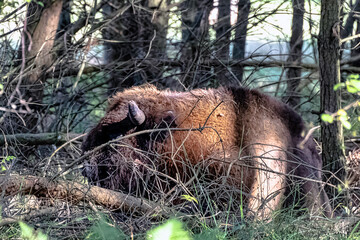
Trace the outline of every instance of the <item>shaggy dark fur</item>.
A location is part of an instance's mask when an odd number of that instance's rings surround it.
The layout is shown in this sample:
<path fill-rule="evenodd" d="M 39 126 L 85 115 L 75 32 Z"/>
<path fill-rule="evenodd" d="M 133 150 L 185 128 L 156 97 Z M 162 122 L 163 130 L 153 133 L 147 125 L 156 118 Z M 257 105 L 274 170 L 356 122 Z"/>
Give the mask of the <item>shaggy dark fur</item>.
<path fill-rule="evenodd" d="M 97 126 L 91 130 L 83 144 L 83 151 L 88 152 L 101 145 L 106 144 L 92 153 L 85 164 L 84 173 L 91 183 L 107 188 L 125 191 L 133 194 L 156 193 L 166 192 L 179 181 L 188 181 L 197 169 L 202 169 L 202 176 L 221 178 L 224 183 L 242 190 L 250 213 L 262 218 L 270 216 L 271 212 L 280 206 L 287 187 L 291 181 L 301 179 L 300 184 L 306 205 L 311 212 L 322 213 L 330 217 L 331 211 L 328 199 L 321 185 L 321 160 L 317 152 L 314 140 L 311 138 L 300 148 L 305 130 L 301 117 L 288 106 L 273 98 L 257 91 L 243 88 L 226 88 L 203 90 L 199 89 L 189 92 L 160 91 L 150 84 L 140 87 L 135 87 L 119 93 L 109 100 L 110 104 L 107 113 Z M 134 121 L 138 112 L 140 121 Z M 119 138 L 107 144 L 104 143 Z"/>

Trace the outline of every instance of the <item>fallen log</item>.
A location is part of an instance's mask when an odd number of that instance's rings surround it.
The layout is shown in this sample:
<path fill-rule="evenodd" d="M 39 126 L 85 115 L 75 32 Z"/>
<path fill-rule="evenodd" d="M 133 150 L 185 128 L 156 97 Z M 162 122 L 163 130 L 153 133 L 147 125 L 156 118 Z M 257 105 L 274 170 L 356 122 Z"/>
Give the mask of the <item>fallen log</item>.
<path fill-rule="evenodd" d="M 11 143 L 33 145 L 47 145 L 56 144 L 58 145 L 63 144 L 75 138 L 77 138 L 76 139 L 80 137 L 85 134 L 67 133 L 39 133 L 35 134 L 27 133 L 18 133 L 20 134 L 4 135 L 0 135 L 0 146 L 4 146 L 7 143 Z"/>
<path fill-rule="evenodd" d="M 12 196 L 18 194 L 31 194 L 37 197 L 45 197 L 65 200 L 74 204 L 81 202 L 93 202 L 96 204 L 101 205 L 112 210 L 120 210 L 128 211 L 128 210 L 147 213 L 154 212 L 160 216 L 170 214 L 170 209 L 148 200 L 138 198 L 119 192 L 95 186 L 91 186 L 71 181 L 60 180 L 56 181 L 52 181 L 47 178 L 29 175 L 13 175 L 5 174 L 0 176 L 0 193 L 3 196 Z"/>

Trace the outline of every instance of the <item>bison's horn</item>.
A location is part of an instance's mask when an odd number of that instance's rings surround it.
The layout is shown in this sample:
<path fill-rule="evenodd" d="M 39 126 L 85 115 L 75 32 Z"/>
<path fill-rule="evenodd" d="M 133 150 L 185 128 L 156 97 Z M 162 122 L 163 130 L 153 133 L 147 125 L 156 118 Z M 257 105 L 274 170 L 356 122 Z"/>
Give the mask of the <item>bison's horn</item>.
<path fill-rule="evenodd" d="M 128 116 L 132 123 L 137 126 L 142 124 L 145 120 L 145 115 L 143 111 L 139 109 L 139 108 L 135 101 L 130 101 L 128 104 Z"/>

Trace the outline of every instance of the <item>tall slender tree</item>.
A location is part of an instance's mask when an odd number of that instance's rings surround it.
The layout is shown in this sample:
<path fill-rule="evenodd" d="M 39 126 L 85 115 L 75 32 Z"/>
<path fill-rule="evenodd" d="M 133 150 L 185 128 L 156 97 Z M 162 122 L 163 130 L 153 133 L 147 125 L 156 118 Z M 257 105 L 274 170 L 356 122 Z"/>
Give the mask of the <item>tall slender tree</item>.
<path fill-rule="evenodd" d="M 216 25 L 216 45 L 215 45 L 217 53 L 216 55 L 220 61 L 227 61 L 229 58 L 229 47 L 231 34 L 231 30 L 230 13 L 231 0 L 223 0 L 218 2 L 218 19 Z M 216 74 L 219 81 L 224 85 L 228 84 L 231 79 L 228 75 L 227 69 L 220 64 L 215 69 Z"/>
<path fill-rule="evenodd" d="M 208 79 L 209 72 L 209 68 L 203 67 L 200 63 L 203 57 L 200 49 L 208 43 L 209 23 L 209 15 L 214 3 L 210 0 L 204 0 L 200 1 L 196 0 L 184 0 L 181 5 L 182 39 L 181 54 L 181 58 L 184 63 L 182 70 L 185 73 L 183 82 L 186 87 L 194 88 L 200 86 L 203 79 Z"/>
<path fill-rule="evenodd" d="M 251 6 L 250 0 L 239 0 L 238 5 L 237 25 L 235 31 L 234 47 L 233 52 L 233 56 L 234 60 L 243 60 L 245 57 L 245 51 L 246 41 L 248 22 L 248 18 L 250 10 L 250 4 Z M 240 85 L 243 79 L 243 67 L 241 66 L 235 66 L 237 67 L 233 67 L 233 71 Z"/>
<path fill-rule="evenodd" d="M 292 0 L 293 11 L 292 26 L 292 32 L 290 40 L 290 50 L 288 60 L 289 63 L 296 65 L 300 65 L 302 56 L 303 36 L 304 9 L 304 0 Z M 300 102 L 300 94 L 297 88 L 298 88 L 301 78 L 301 68 L 297 67 L 289 67 L 287 71 L 287 88 L 285 96 L 284 101 L 288 103 L 293 107 L 297 106 Z"/>
<path fill-rule="evenodd" d="M 341 108 L 340 103 L 340 91 L 334 91 L 334 86 L 340 82 L 340 63 L 339 59 L 340 53 L 340 16 L 341 0 L 321 0 L 321 11 L 320 28 L 318 42 L 319 56 L 320 78 L 321 86 L 320 90 L 321 110 L 322 113 L 327 112 L 335 113 Z M 336 175 L 338 179 L 342 180 L 345 176 L 344 163 L 345 157 L 343 145 L 343 135 L 342 126 L 339 121 L 330 124 L 325 122 L 321 122 L 322 157 L 325 168 Z M 329 181 L 335 185 L 339 184 L 337 179 L 328 174 Z"/>

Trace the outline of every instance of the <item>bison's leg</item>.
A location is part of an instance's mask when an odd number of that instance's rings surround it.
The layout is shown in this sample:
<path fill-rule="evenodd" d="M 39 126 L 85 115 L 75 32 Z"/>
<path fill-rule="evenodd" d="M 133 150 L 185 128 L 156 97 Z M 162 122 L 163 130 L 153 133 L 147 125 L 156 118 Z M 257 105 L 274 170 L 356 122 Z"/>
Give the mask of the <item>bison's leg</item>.
<path fill-rule="evenodd" d="M 328 197 L 320 183 L 314 181 L 308 180 L 303 183 L 302 188 L 302 189 L 305 194 L 305 204 L 311 214 L 317 215 L 321 215 L 323 214 L 327 217 L 331 217 L 332 215 L 332 209 L 329 203 L 329 201 Z"/>
<path fill-rule="evenodd" d="M 254 158 L 254 165 L 256 169 L 256 173 L 254 182 L 251 188 L 251 197 L 248 204 L 249 210 L 249 215 L 252 215 L 256 218 L 263 219 L 270 218 L 272 212 L 280 207 L 285 188 L 285 184 L 286 182 L 284 174 L 286 171 L 286 153 L 277 147 L 257 144 L 258 145 L 253 146 L 252 155 Z"/>
<path fill-rule="evenodd" d="M 317 152 L 315 142 L 310 138 L 303 149 L 295 149 L 296 158 L 293 159 L 295 165 L 290 166 L 294 171 L 295 179 L 293 179 L 301 184 L 302 194 L 304 194 L 305 200 L 305 204 L 311 214 L 321 215 L 323 214 L 328 217 L 331 217 L 332 213 L 332 209 L 330 205 L 328 197 L 322 186 L 321 181 L 322 181 L 321 174 L 322 165 L 320 157 Z M 296 177 L 301 177 L 297 180 Z"/>

